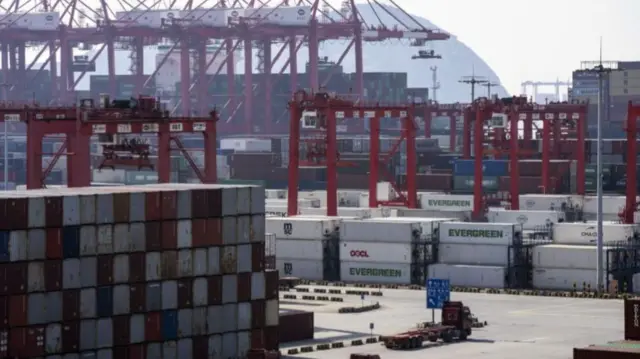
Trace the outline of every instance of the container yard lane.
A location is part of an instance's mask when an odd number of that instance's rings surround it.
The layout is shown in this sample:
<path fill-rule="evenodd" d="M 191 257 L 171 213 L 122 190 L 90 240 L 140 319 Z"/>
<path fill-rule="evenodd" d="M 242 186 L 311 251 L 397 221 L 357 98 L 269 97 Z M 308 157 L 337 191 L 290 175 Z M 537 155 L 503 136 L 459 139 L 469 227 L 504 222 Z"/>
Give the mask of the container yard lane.
<path fill-rule="evenodd" d="M 457 357 L 502 359 L 525 358 L 565 359 L 572 357 L 572 348 L 618 340 L 623 337 L 623 302 L 618 300 L 609 301 L 588 299 L 495 295 L 453 292 L 451 300 L 463 301 L 480 320 L 489 322 L 487 327 L 474 330 L 468 342 L 454 343 L 447 345 L 425 343 L 422 351 L 434 359 Z M 282 346 L 284 354 L 287 348 L 336 341 L 348 341 L 352 339 L 368 337 L 370 323 L 374 323 L 374 335 L 391 335 L 414 327 L 418 322 L 431 320 L 431 311 L 425 308 L 425 295 L 424 291 L 400 290 L 383 290 L 383 297 L 365 297 L 365 303 L 379 301 L 382 306 L 381 310 L 359 314 L 340 314 L 328 308 L 308 306 L 304 309 L 315 311 L 316 338 L 313 342 L 291 343 Z M 378 354 L 383 358 L 416 358 L 415 350 L 388 350 L 381 343 L 362 346 L 299 354 L 291 358 L 316 358 L 321 359 L 348 358 L 350 353 L 365 353 Z M 342 306 L 359 305 L 361 301 L 359 296 L 342 296 L 346 299 Z M 435 317 L 439 318 L 440 314 L 437 310 Z M 334 333 L 333 338 L 326 333 Z"/>

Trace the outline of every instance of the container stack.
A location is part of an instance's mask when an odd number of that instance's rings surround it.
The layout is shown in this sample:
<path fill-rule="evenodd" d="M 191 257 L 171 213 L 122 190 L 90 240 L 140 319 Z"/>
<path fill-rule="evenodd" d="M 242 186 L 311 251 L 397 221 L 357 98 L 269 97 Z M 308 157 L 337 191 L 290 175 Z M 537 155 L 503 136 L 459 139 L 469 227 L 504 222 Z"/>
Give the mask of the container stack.
<path fill-rule="evenodd" d="M 340 232 L 340 256 L 341 280 L 346 282 L 392 284 L 417 284 L 424 283 L 427 255 L 432 252 L 428 247 L 428 238 L 422 234 L 421 218 L 377 218 L 373 219 L 346 219 L 342 222 Z"/>
<path fill-rule="evenodd" d="M 0 194 L 0 269 L 6 281 L 0 296 L 2 315 L 0 357 L 36 358 L 79 353 L 82 357 L 113 358 L 144 358 L 241 357 L 252 347 L 277 348 L 278 303 L 277 294 L 278 273 L 264 271 L 264 190 L 258 187 L 172 184 L 168 185 L 104 187 L 6 192 Z"/>
<path fill-rule="evenodd" d="M 509 272 L 509 267 L 516 264 L 517 257 L 514 249 L 522 240 L 522 230 L 520 225 L 508 223 L 443 222 L 440 226 L 439 239 L 438 264 L 429 266 L 429 278 L 449 279 L 452 286 L 494 288 L 504 288 Z"/>
<path fill-rule="evenodd" d="M 340 219 L 323 216 L 309 217 L 298 216 L 285 218 L 279 217 L 268 217 L 266 221 L 266 231 L 276 235 L 276 264 L 280 277 L 295 277 L 308 280 L 323 280 L 334 281 L 339 280 L 340 271 L 339 250 L 339 235 Z"/>

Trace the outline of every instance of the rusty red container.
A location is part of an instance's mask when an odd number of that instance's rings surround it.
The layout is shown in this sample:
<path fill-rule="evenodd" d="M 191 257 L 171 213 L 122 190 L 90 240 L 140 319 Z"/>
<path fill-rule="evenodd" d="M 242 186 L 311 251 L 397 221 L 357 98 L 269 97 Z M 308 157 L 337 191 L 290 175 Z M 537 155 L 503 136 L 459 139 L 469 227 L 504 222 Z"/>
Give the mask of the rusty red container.
<path fill-rule="evenodd" d="M 62 312 L 63 321 L 68 322 L 73 321 L 79 319 L 80 305 L 80 289 L 64 290 L 62 294 L 63 300 L 63 314 Z"/>
<path fill-rule="evenodd" d="M 177 222 L 174 220 L 166 220 L 161 222 L 161 232 L 162 250 L 175 250 L 177 247 Z"/>
<path fill-rule="evenodd" d="M 141 282 L 145 281 L 146 273 L 146 253 L 142 252 L 133 252 L 129 254 L 129 279 L 130 283 L 134 283 Z"/>
<path fill-rule="evenodd" d="M 197 248 L 207 247 L 208 238 L 207 235 L 207 219 L 191 219 L 191 227 L 192 247 Z"/>
<path fill-rule="evenodd" d="M 9 297 L 4 296 L 0 296 L 0 331 L 3 331 L 9 328 L 8 314 L 9 306 Z"/>
<path fill-rule="evenodd" d="M 237 302 L 246 302 L 251 300 L 251 289 L 252 273 L 239 273 L 237 276 Z"/>
<path fill-rule="evenodd" d="M 128 348 L 128 359 L 145 359 L 147 358 L 146 353 L 146 346 L 143 344 L 138 344 L 134 345 L 131 345 L 125 348 Z M 114 358 L 119 358 L 118 356 L 114 356 Z"/>
<path fill-rule="evenodd" d="M 154 192 L 145 192 L 145 221 L 156 221 L 161 220 L 162 215 L 161 202 L 161 193 L 153 191 Z"/>
<path fill-rule="evenodd" d="M 217 275 L 215 276 L 210 276 L 207 278 L 208 284 L 208 305 L 217 305 L 222 304 L 222 276 Z"/>
<path fill-rule="evenodd" d="M 97 257 L 97 264 L 98 268 L 97 273 L 97 282 L 98 286 L 105 286 L 113 284 L 113 262 L 114 255 L 110 254 L 102 255 Z"/>
<path fill-rule="evenodd" d="M 44 344 L 45 330 L 45 326 L 32 326 L 27 328 L 25 332 L 25 337 L 26 351 L 27 357 L 31 358 L 40 357 L 45 355 L 45 348 Z"/>
<path fill-rule="evenodd" d="M 60 228 L 46 228 L 46 255 L 47 259 L 62 259 L 62 232 Z"/>
<path fill-rule="evenodd" d="M 280 343 L 308 340 L 313 339 L 314 329 L 314 312 L 298 311 L 285 311 L 280 313 L 279 324 L 278 328 L 279 334 L 279 339 Z"/>
<path fill-rule="evenodd" d="M 251 332 L 251 348 L 264 348 L 265 343 L 264 341 L 264 337 L 263 330 L 261 329 L 252 329 Z"/>
<path fill-rule="evenodd" d="M 207 199 L 207 191 L 201 189 L 191 191 L 191 213 L 193 219 L 200 219 L 209 217 L 208 216 Z"/>
<path fill-rule="evenodd" d="M 16 262 L 12 263 L 8 263 L 4 264 L 4 274 L 6 290 L 9 295 L 21 294 L 26 292 L 27 284 L 27 272 L 28 264 L 25 262 Z"/>
<path fill-rule="evenodd" d="M 1 200 L 4 202 L 4 206 L 0 203 L 0 208 L 5 207 L 6 213 L 6 217 L 4 217 L 9 222 L 5 227 L 3 224 L 3 228 L 10 229 L 24 229 L 28 227 L 28 198 L 12 198 L 14 199 Z"/>
<path fill-rule="evenodd" d="M 47 228 L 58 227 L 62 227 L 63 221 L 63 200 L 61 196 L 49 196 L 45 198 L 45 224 Z"/>
<path fill-rule="evenodd" d="M 264 271 L 265 257 L 265 242 L 254 242 L 251 244 L 252 256 L 251 260 L 252 264 L 252 272 L 260 272 Z"/>
<path fill-rule="evenodd" d="M 193 294 L 193 283 L 191 278 L 186 279 L 179 279 L 177 286 L 177 304 L 179 309 L 188 308 L 192 307 L 193 299 L 192 300 Z"/>
<path fill-rule="evenodd" d="M 447 192 L 453 189 L 452 175 L 448 174 L 417 174 L 416 177 L 416 185 L 418 190 L 422 190 L 443 191 Z M 399 185 L 406 185 L 406 176 L 402 175 Z"/>
<path fill-rule="evenodd" d="M 146 310 L 146 284 L 142 283 L 143 284 L 130 284 L 130 294 L 129 298 L 130 302 L 130 309 L 131 313 L 144 313 Z"/>
<path fill-rule="evenodd" d="M 265 270 L 265 291 L 266 299 L 271 299 L 278 298 L 279 288 L 279 272 L 276 270 Z"/>
<path fill-rule="evenodd" d="M 625 299 L 624 303 L 625 333 L 624 340 L 640 340 L 640 299 Z"/>
<path fill-rule="evenodd" d="M 251 313 L 252 323 L 251 325 L 252 329 L 259 329 L 265 327 L 266 313 L 266 302 L 261 300 L 251 301 Z"/>
<path fill-rule="evenodd" d="M 61 289 L 62 283 L 62 260 L 48 260 L 44 262 L 44 271 L 45 291 L 57 291 Z"/>
<path fill-rule="evenodd" d="M 177 217 L 177 191 L 161 191 L 161 220 L 175 220 Z"/>
<path fill-rule="evenodd" d="M 216 189 L 207 189 L 207 207 L 208 205 L 207 217 L 212 218 L 220 217 L 222 213 L 222 189 L 218 188 Z"/>
<path fill-rule="evenodd" d="M 145 314 L 145 341 L 162 341 L 161 313 L 159 312 L 154 312 Z"/>
<path fill-rule="evenodd" d="M 196 336 L 192 338 L 192 349 L 193 358 L 209 358 L 209 346 L 208 344 L 209 340 L 208 336 Z M 147 358 L 142 358 L 145 359 Z"/>
<path fill-rule="evenodd" d="M 73 321 L 71 322 L 66 322 L 62 324 L 62 341 L 61 345 L 63 353 L 71 353 L 79 351 L 79 341 L 80 337 L 79 326 L 79 321 Z"/>
<path fill-rule="evenodd" d="M 149 252 L 158 251 L 162 250 L 161 226 L 160 222 L 145 222 L 145 229 L 146 251 Z"/>
<path fill-rule="evenodd" d="M 23 358 L 28 357 L 28 353 L 26 341 L 26 328 L 19 327 L 21 328 L 12 328 L 9 333 L 9 339 L 8 352 L 10 357 Z"/>
<path fill-rule="evenodd" d="M 278 350 L 280 346 L 279 333 L 278 326 L 274 327 L 267 327 L 263 329 L 264 343 L 264 349 L 269 350 Z"/>
<path fill-rule="evenodd" d="M 207 220 L 206 225 L 207 231 L 206 246 L 217 246 L 223 244 L 222 237 L 222 222 L 220 218 L 211 218 Z"/>
<path fill-rule="evenodd" d="M 130 223 L 130 197 L 129 193 L 114 193 L 113 196 L 114 218 L 114 223 Z"/>
<path fill-rule="evenodd" d="M 573 359 L 634 359 L 640 357 L 640 350 L 633 348 L 624 348 L 607 345 L 608 346 L 592 346 L 584 348 L 574 348 L 573 355 Z"/>
<path fill-rule="evenodd" d="M 130 339 L 130 316 L 126 315 L 120 315 L 112 317 L 112 324 L 113 334 L 112 332 L 113 344 L 115 346 L 124 346 L 129 345 Z"/>
<path fill-rule="evenodd" d="M 27 317 L 28 303 L 26 295 L 15 295 L 9 297 L 8 304 L 8 321 L 9 327 L 18 327 L 27 325 Z"/>

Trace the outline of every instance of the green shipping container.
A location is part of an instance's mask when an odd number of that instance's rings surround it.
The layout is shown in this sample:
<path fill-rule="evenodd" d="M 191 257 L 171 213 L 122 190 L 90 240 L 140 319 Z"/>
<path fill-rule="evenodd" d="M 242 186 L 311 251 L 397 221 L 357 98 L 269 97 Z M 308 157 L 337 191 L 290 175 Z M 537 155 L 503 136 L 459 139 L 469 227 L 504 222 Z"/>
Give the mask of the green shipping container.
<path fill-rule="evenodd" d="M 453 181 L 453 188 L 455 191 L 466 192 L 472 192 L 474 185 L 474 177 L 470 176 L 454 176 Z M 488 192 L 496 192 L 498 189 L 498 177 L 484 177 L 483 180 L 483 191 Z"/>
<path fill-rule="evenodd" d="M 597 174 L 597 166 L 592 164 L 587 164 L 585 167 L 585 177 L 590 178 L 595 178 Z M 602 171 L 604 178 L 606 178 L 611 175 L 611 168 L 607 165 L 603 165 Z"/>

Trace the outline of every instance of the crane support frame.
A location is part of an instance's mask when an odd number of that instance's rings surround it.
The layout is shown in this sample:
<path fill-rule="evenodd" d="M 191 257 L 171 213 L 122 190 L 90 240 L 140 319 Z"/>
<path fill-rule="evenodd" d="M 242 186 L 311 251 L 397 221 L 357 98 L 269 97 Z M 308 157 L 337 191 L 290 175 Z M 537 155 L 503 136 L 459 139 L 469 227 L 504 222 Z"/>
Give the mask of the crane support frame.
<path fill-rule="evenodd" d="M 634 214 L 638 207 L 637 172 L 638 135 L 638 119 L 640 116 L 640 104 L 635 104 L 629 100 L 625 127 L 627 138 L 627 144 L 626 152 L 627 156 L 626 179 L 626 199 L 625 207 L 620 214 L 623 223 L 632 224 L 635 222 Z"/>
<path fill-rule="evenodd" d="M 298 184 L 300 167 L 311 165 L 327 168 L 327 216 L 337 216 L 337 167 L 350 165 L 340 160 L 337 143 L 337 120 L 344 118 L 356 118 L 370 121 L 370 156 L 369 201 L 370 208 L 385 204 L 403 205 L 409 208 L 417 208 L 416 168 L 417 164 L 415 137 L 417 133 L 417 127 L 414 120 L 416 109 L 414 104 L 393 105 L 363 104 L 336 97 L 325 92 L 311 93 L 298 91 L 289 103 L 290 119 L 288 182 L 288 216 L 298 215 Z M 389 180 L 399 197 L 399 201 L 385 202 L 377 200 L 377 185 L 381 168 L 380 153 L 380 131 L 379 120 L 384 117 L 394 117 L 402 120 L 402 130 L 401 137 L 389 153 L 394 153 L 399 149 L 402 141 L 406 141 L 406 165 L 407 169 L 406 192 L 401 190 L 394 180 Z M 314 149 L 313 158 L 308 157 L 306 161 L 301 159 L 300 150 L 304 140 L 301 136 L 301 122 L 304 113 L 315 112 L 318 122 L 314 132 L 322 134 L 321 138 L 317 136 L 310 142 Z"/>

